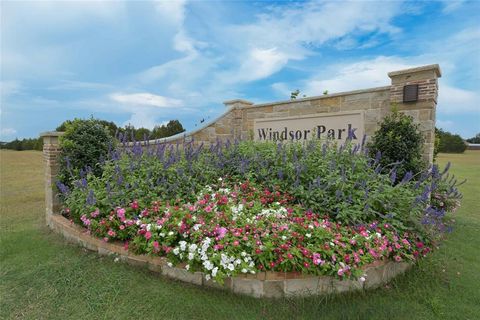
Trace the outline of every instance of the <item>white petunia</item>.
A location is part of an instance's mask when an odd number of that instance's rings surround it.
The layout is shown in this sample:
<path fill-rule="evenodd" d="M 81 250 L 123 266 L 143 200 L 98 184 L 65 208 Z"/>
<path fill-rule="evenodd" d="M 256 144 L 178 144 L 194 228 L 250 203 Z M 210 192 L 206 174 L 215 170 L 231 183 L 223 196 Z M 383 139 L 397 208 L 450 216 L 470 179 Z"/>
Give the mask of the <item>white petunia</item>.
<path fill-rule="evenodd" d="M 177 247 L 178 248 L 174 248 L 172 252 L 176 255 L 180 254 L 179 253 L 179 248 Z"/>
<path fill-rule="evenodd" d="M 186 246 L 187 242 L 185 241 L 179 241 L 180 249 L 181 251 L 185 251 L 186 250 Z"/>

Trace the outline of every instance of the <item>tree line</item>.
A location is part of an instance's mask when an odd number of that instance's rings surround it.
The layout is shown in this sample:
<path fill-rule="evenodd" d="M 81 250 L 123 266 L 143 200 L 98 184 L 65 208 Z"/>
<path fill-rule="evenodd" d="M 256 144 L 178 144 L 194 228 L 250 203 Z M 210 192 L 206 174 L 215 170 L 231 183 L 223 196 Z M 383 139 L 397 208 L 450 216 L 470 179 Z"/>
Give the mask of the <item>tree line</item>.
<path fill-rule="evenodd" d="M 137 128 L 131 125 L 129 125 L 122 127 L 117 126 L 114 122 L 97 119 L 93 119 L 97 122 L 107 128 L 112 137 L 119 137 L 120 134 L 129 141 L 149 140 L 163 138 L 175 135 L 184 132 L 185 130 L 179 120 L 170 120 L 167 124 L 157 125 L 151 130 L 143 127 Z M 43 138 L 29 138 L 20 140 L 17 138 L 9 142 L 0 142 L 0 149 L 8 149 L 20 151 L 25 150 L 43 150 Z M 56 128 L 56 131 L 61 132 L 65 131 L 67 126 L 73 123 L 74 120 L 66 120 Z"/>

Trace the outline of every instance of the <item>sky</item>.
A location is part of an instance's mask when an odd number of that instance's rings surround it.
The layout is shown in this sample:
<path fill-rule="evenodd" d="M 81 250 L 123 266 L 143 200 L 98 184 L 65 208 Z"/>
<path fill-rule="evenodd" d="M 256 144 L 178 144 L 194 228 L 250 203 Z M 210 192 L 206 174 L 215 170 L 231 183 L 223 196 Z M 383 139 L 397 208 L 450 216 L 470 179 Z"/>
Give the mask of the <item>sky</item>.
<path fill-rule="evenodd" d="M 437 110 L 437 126 L 466 138 L 474 136 L 480 129 L 480 1 L 308 1 L 304 2 L 230 1 L 5 1 L 1 0 L 1 70 L 0 140 L 7 141 L 17 138 L 38 137 L 39 133 L 53 130 L 66 119 L 93 117 L 113 121 L 122 127 L 127 124 L 150 128 L 178 118 L 187 130 L 200 126 L 201 119 L 212 120 L 225 112 L 224 101 L 238 98 L 260 103 L 289 99 L 292 91 L 298 89 L 307 96 L 321 95 L 326 89 L 330 93 L 390 85 L 388 72 L 423 65 L 438 63 L 442 69 Z"/>

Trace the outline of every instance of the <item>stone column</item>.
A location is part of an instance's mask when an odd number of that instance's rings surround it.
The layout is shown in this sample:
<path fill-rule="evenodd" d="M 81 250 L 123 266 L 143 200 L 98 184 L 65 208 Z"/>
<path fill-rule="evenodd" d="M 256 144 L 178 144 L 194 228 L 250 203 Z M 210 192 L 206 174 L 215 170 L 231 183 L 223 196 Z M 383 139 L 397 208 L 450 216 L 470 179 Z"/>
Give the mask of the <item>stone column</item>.
<path fill-rule="evenodd" d="M 243 113 L 242 108 L 249 107 L 255 104 L 251 102 L 246 100 L 238 99 L 226 101 L 225 100 L 224 104 L 234 115 L 232 122 L 233 131 L 233 135 L 235 139 L 244 139 L 247 137 L 242 137 L 242 124 L 245 119 L 243 119 Z"/>
<path fill-rule="evenodd" d="M 43 154 L 45 165 L 45 194 L 46 216 L 46 224 L 50 226 L 50 219 L 53 214 L 58 214 L 60 210 L 60 203 L 56 191 L 55 181 L 59 168 L 59 155 L 60 153 L 59 138 L 64 132 L 45 132 L 40 135 L 43 139 Z"/>
<path fill-rule="evenodd" d="M 416 122 L 420 124 L 420 130 L 424 136 L 425 142 L 423 154 L 424 159 L 431 164 L 433 161 L 433 156 L 435 136 L 435 125 L 436 109 L 438 93 L 438 80 L 441 76 L 440 68 L 438 64 L 434 64 L 415 68 L 408 69 L 387 73 L 391 79 L 390 96 L 390 103 L 397 106 L 398 110 L 413 117 Z M 418 85 L 418 95 L 416 101 L 404 102 L 404 88 L 408 85 Z"/>

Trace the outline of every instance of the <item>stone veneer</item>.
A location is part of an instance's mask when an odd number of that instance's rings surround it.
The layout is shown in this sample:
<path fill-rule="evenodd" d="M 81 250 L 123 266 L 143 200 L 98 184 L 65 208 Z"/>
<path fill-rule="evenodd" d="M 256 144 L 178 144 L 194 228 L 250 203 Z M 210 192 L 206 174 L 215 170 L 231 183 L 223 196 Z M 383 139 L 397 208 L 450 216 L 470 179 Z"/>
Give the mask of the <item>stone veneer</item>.
<path fill-rule="evenodd" d="M 242 294 L 257 297 L 276 298 L 328 294 L 376 288 L 386 283 L 396 276 L 403 273 L 410 268 L 411 264 L 405 262 L 379 261 L 364 268 L 366 276 L 364 282 L 357 280 L 341 280 L 327 276 L 317 276 L 291 272 L 260 272 L 256 274 L 240 275 L 226 279 L 222 285 L 211 280 L 206 280 L 203 272 L 190 272 L 180 267 L 169 267 L 165 258 L 145 255 L 136 255 L 124 249 L 122 243 L 107 242 L 86 233 L 86 229 L 74 224 L 62 216 L 54 215 L 49 218 L 49 225 L 52 230 L 63 235 L 66 240 L 102 255 L 117 257 L 121 260 L 135 266 L 143 267 L 167 277 L 196 285 L 228 290 L 238 294 Z"/>

